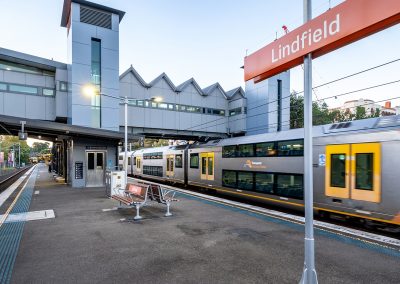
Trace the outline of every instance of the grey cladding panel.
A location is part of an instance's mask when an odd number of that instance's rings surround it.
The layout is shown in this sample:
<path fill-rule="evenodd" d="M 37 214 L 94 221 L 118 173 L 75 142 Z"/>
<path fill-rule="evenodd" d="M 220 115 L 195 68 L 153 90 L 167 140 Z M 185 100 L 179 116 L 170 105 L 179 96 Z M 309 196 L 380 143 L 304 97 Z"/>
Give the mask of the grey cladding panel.
<path fill-rule="evenodd" d="M 84 6 L 80 6 L 80 20 L 81 22 L 101 27 L 111 29 L 112 21 L 112 15 L 109 13 L 107 13 L 91 9 Z"/>

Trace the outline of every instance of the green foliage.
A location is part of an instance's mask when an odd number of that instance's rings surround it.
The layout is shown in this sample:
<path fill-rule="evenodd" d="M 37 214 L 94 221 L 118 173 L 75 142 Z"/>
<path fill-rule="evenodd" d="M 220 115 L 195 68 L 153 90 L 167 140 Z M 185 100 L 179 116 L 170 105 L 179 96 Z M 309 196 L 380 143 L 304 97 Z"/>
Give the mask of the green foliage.
<path fill-rule="evenodd" d="M 14 145 L 15 153 L 15 161 L 18 162 L 18 145 L 20 142 L 21 152 L 20 159 L 21 157 L 21 163 L 23 163 L 27 164 L 29 161 L 30 148 L 27 144 L 26 141 L 20 141 L 18 137 L 16 136 L 2 136 L 0 137 L 1 145 L 1 151 L 4 152 L 4 160 L 6 161 L 8 160 L 8 156 L 13 149 L 13 145 Z"/>
<path fill-rule="evenodd" d="M 354 115 L 349 109 L 343 110 L 337 109 L 329 110 L 328 105 L 324 102 L 321 104 L 313 101 L 313 125 L 320 125 L 347 121 L 356 120 L 380 116 L 380 110 L 378 109 L 371 111 L 371 115 L 367 115 L 364 107 L 357 107 Z M 304 97 L 298 95 L 294 92 L 292 92 L 290 98 L 290 128 L 302 128 L 304 124 Z"/>
<path fill-rule="evenodd" d="M 46 142 L 34 142 L 32 145 L 32 152 L 36 154 L 39 154 L 50 153 L 51 149 L 50 147 L 50 143 Z"/>

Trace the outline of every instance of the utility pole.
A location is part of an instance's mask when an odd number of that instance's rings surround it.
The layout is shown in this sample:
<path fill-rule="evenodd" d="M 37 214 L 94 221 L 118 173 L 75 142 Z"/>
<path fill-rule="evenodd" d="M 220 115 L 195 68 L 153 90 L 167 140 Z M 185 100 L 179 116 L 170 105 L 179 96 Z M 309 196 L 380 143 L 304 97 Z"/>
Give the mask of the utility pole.
<path fill-rule="evenodd" d="M 305 249 L 304 268 L 302 277 L 300 281 L 301 284 L 314 284 L 318 283 L 315 265 L 314 229 L 313 228 L 313 180 L 312 151 L 312 60 L 311 53 L 304 56 L 304 175 L 305 219 Z M 312 18 L 311 11 L 311 0 L 303 0 L 304 23 L 308 22 Z"/>

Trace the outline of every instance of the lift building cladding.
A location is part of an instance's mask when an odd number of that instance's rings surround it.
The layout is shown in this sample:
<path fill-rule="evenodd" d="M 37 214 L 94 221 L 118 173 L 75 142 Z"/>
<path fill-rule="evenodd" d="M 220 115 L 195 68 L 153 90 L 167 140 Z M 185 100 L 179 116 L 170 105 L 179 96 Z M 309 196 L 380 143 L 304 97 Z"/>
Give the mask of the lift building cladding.
<path fill-rule="evenodd" d="M 275 51 L 275 48 L 272 48 L 271 53 L 271 59 L 273 63 L 277 62 L 280 60 L 305 48 L 305 45 L 311 46 L 316 43 L 320 42 L 322 40 L 334 35 L 340 31 L 340 14 L 337 14 L 334 20 L 332 20 L 328 25 L 328 20 L 325 20 L 322 27 L 314 30 L 310 28 L 300 34 L 297 34 L 296 39 L 290 44 L 283 45 L 279 43 L 278 52 Z"/>

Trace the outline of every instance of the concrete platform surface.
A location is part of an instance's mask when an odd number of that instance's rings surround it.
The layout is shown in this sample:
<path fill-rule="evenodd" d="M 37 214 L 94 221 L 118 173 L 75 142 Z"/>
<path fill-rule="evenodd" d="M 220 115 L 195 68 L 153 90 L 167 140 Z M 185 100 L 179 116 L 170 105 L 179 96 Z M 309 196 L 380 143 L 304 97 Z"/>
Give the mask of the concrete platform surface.
<path fill-rule="evenodd" d="M 11 278 L 11 283 L 299 283 L 303 267 L 303 254 L 304 232 L 300 225 L 256 214 L 237 208 L 181 194 L 178 201 L 171 206 L 173 217 L 163 217 L 166 207 L 158 205 L 142 208 L 141 213 L 145 219 L 138 221 L 119 221 L 123 218 L 133 218 L 134 210 L 109 210 L 117 205 L 115 201 L 105 198 L 104 188 L 73 189 L 53 181 L 46 167 L 38 167 L 35 190 L 40 190 L 40 194 L 33 195 L 30 211 L 54 209 L 56 218 L 26 222 Z M 316 265 L 319 283 L 400 283 L 400 252 L 321 231 L 316 233 Z"/>

